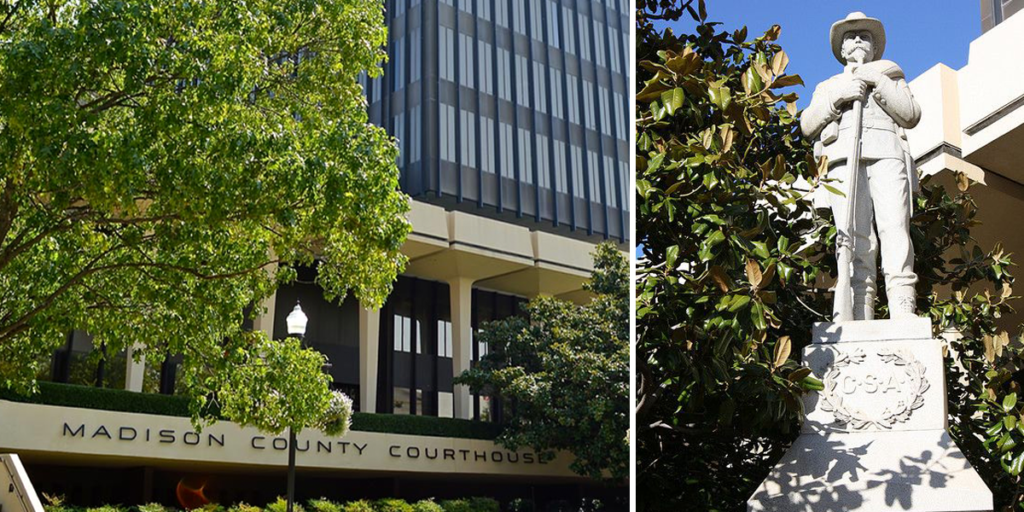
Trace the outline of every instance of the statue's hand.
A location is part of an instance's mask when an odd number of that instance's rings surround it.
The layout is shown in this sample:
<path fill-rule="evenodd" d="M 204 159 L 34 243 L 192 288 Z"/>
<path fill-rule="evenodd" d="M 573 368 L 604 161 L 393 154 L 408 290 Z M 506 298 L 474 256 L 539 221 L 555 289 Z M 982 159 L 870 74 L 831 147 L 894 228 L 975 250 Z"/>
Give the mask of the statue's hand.
<path fill-rule="evenodd" d="M 888 78 L 884 74 L 879 71 L 875 66 L 861 66 L 854 71 L 854 75 L 872 87 L 876 86 L 884 80 Z"/>
<path fill-rule="evenodd" d="M 845 76 L 837 81 L 832 90 L 830 96 L 836 109 L 841 109 L 844 105 L 857 99 L 864 100 L 868 86 L 865 80 L 858 77 L 847 77 Z"/>

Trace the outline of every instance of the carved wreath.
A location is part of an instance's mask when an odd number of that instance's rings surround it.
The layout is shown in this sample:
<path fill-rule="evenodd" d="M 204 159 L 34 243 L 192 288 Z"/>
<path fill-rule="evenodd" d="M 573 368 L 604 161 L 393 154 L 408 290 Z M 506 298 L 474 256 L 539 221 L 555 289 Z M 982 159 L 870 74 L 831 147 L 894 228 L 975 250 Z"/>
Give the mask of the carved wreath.
<path fill-rule="evenodd" d="M 861 430 L 873 426 L 884 429 L 891 429 L 894 424 L 907 422 L 913 410 L 920 408 L 924 403 L 924 393 L 931 387 L 925 376 L 925 367 L 907 351 L 886 349 L 878 352 L 882 361 L 900 367 L 908 378 L 910 391 L 892 407 L 887 407 L 880 416 L 874 417 L 859 409 L 846 406 L 841 395 L 835 392 L 838 385 L 837 379 L 844 367 L 864 363 L 865 357 L 863 350 L 858 350 L 838 354 L 835 362 L 823 378 L 824 389 L 821 393 L 823 400 L 822 409 L 833 414 L 837 423 L 847 425 L 853 430 Z"/>

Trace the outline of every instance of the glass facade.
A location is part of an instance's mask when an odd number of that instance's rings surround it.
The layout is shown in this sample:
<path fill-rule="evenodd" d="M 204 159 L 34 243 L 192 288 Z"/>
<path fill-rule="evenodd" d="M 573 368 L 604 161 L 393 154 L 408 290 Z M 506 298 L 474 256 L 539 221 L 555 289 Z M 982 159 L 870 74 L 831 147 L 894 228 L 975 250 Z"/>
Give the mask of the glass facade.
<path fill-rule="evenodd" d="M 399 140 L 403 190 L 416 198 L 541 229 L 588 238 L 628 238 L 629 142 L 626 70 L 628 66 L 629 2 L 625 0 L 387 0 L 390 57 L 381 78 L 363 82 L 372 121 L 383 126 Z"/>
<path fill-rule="evenodd" d="M 453 339 L 448 284 L 402 276 L 395 282 L 395 288 L 381 312 L 379 346 L 377 412 L 386 413 L 454 417 L 453 368 Z M 474 289 L 472 300 L 473 308 L 471 324 L 475 333 L 484 322 L 505 318 L 521 313 L 520 306 L 526 299 L 484 290 Z M 487 396 L 474 396 L 473 418 L 485 421 L 496 421 L 501 413 L 496 401 Z M 487 345 L 474 341 L 472 357 L 474 362 L 487 353 Z"/>
<path fill-rule="evenodd" d="M 1024 0 L 981 0 L 981 11 L 982 33 L 986 32 L 1002 22 L 1002 21 L 1024 8 Z"/>

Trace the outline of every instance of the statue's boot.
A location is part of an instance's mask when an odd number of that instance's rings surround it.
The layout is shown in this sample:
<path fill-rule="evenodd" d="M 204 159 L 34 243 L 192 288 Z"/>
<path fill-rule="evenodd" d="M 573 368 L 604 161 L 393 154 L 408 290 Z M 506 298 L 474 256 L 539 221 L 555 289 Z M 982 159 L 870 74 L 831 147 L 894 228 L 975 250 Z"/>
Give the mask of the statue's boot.
<path fill-rule="evenodd" d="M 916 317 L 916 292 L 914 286 L 910 285 L 889 288 L 887 291 L 889 303 L 890 319 Z"/>

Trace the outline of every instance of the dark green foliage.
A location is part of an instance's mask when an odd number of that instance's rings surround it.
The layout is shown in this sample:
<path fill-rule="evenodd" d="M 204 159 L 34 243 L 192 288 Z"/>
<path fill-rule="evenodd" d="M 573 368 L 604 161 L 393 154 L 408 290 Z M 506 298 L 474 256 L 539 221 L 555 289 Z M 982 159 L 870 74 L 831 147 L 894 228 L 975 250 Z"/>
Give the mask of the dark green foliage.
<path fill-rule="evenodd" d="M 404 500 L 392 498 L 386 498 L 374 501 L 373 506 L 375 512 L 414 512 L 414 507 Z"/>
<path fill-rule="evenodd" d="M 427 499 L 425 500 L 420 500 L 413 504 L 413 508 L 414 512 L 443 512 L 443 508 L 436 502 L 432 499 Z"/>
<path fill-rule="evenodd" d="M 516 317 L 486 324 L 478 339 L 488 344 L 489 352 L 476 367 L 458 377 L 455 382 L 469 385 L 475 391 L 494 392 L 508 404 L 506 424 L 498 442 L 511 450 L 529 446 L 540 452 L 566 450 L 576 456 L 570 467 L 577 473 L 600 479 L 606 471 L 615 479 L 627 477 L 629 452 L 626 440 L 628 427 L 629 321 L 629 282 L 626 258 L 610 244 L 598 245 L 591 281 L 585 287 L 595 295 L 590 302 L 582 306 L 550 297 L 536 298 L 523 307 L 530 318 Z"/>
<path fill-rule="evenodd" d="M 320 498 L 307 501 L 307 509 L 311 512 L 341 512 L 342 510 L 340 505 L 325 498 Z"/>
<path fill-rule="evenodd" d="M 650 23 L 638 25 L 637 118 L 637 233 L 644 252 L 637 269 L 638 397 L 637 424 L 637 496 L 640 510 L 746 510 L 745 501 L 795 437 L 801 412 L 799 395 L 821 385 L 798 362 L 800 351 L 808 342 L 812 322 L 828 320 L 832 298 L 828 288 L 835 277 L 834 236 L 830 212 L 809 205 L 809 190 L 824 187 L 823 162 L 813 160 L 810 144 L 797 130 L 796 96 L 785 88 L 802 83 L 798 77 L 784 74 L 789 60 L 777 43 L 779 25 L 748 41 L 746 27 L 730 32 L 707 20 L 703 2 L 675 2 L 675 16 L 689 12 L 697 23 L 694 35 L 657 32 Z M 1012 393 L 1020 390 L 1019 357 L 996 323 L 1012 297 L 1009 255 L 997 247 L 987 252 L 969 238 L 976 211 L 965 176 L 955 175 L 957 188 L 948 192 L 933 180 L 924 178 L 912 221 L 919 313 L 931 317 L 936 334 L 954 328 L 962 336 L 951 342 L 946 367 L 951 433 L 996 494 L 997 505 L 1006 505 L 1020 497 L 1018 472 L 1024 464 L 1024 429 Z M 645 1 L 643 7 L 653 19 L 663 15 L 668 2 Z M 879 297 L 876 318 L 886 318 L 885 297 Z"/>
<path fill-rule="evenodd" d="M 21 402 L 60 406 L 169 416 L 190 417 L 189 400 L 185 397 L 180 396 L 142 393 L 45 382 L 39 382 L 39 393 L 26 396 L 10 391 L 0 391 L 0 399 Z M 490 440 L 497 437 L 501 429 L 499 425 L 461 419 L 364 413 L 354 413 L 351 430 L 359 431 Z"/>

